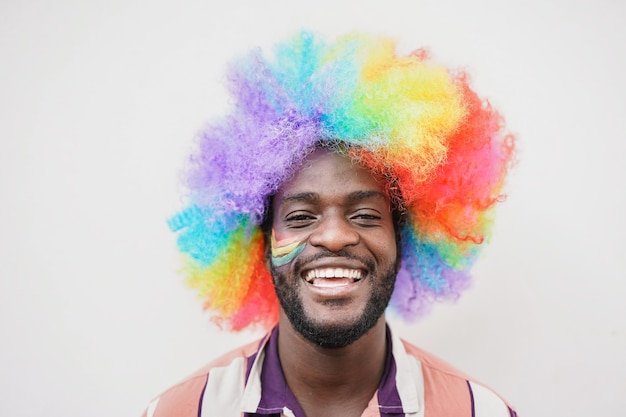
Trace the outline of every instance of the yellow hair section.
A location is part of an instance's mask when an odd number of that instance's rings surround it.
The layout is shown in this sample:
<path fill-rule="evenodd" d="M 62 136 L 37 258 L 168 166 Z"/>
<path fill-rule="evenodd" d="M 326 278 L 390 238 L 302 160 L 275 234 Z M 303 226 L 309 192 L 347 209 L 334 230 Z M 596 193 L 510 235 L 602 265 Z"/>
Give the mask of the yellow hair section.
<path fill-rule="evenodd" d="M 216 320 L 218 321 L 233 314 L 242 304 L 248 292 L 253 276 L 252 271 L 255 267 L 256 260 L 244 257 L 251 252 L 251 250 L 260 238 L 260 232 L 255 233 L 259 236 L 251 239 L 248 232 L 241 226 L 231 237 L 227 245 L 221 249 L 222 254 L 216 257 L 214 262 L 205 267 L 201 267 L 196 263 L 188 262 L 188 285 L 197 290 L 200 297 L 205 300 L 205 308 L 216 312 Z"/>
<path fill-rule="evenodd" d="M 364 63 L 355 103 L 355 111 L 378 124 L 373 129 L 386 138 L 386 146 L 378 149 L 376 154 L 388 161 L 393 161 L 394 166 L 410 167 L 415 179 L 423 180 L 438 166 L 445 160 L 448 147 L 448 139 L 462 124 L 467 114 L 462 93 L 446 68 L 425 63 L 420 55 L 396 56 L 396 42 L 392 40 L 378 41 L 365 45 Z"/>

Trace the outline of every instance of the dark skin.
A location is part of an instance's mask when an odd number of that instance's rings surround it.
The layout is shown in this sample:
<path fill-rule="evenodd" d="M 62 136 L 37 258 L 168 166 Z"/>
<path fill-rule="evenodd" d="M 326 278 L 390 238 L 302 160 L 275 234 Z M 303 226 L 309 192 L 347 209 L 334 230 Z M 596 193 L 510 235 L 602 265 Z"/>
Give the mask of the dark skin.
<path fill-rule="evenodd" d="M 369 314 L 367 307 L 373 293 L 389 286 L 389 281 L 394 279 L 398 255 L 394 223 L 389 201 L 380 182 L 367 171 L 354 165 L 345 158 L 319 150 L 310 156 L 307 164 L 293 179 L 281 187 L 272 202 L 272 225 L 278 239 L 305 241 L 305 248 L 292 263 L 279 267 L 286 286 L 295 291 L 305 316 L 315 325 L 328 326 L 338 331 L 353 328 L 362 316 Z M 384 314 L 374 317 L 372 326 L 356 339 L 341 347 L 324 347 L 306 337 L 292 322 L 281 304 L 278 345 L 281 364 L 287 384 L 308 417 L 340 416 L 344 417 L 361 416 L 379 386 L 384 370 L 386 354 L 386 328 Z M 322 272 L 322 278 L 310 280 L 311 271 Z M 344 277 L 350 273 L 358 275 L 358 279 L 351 280 Z M 326 271 L 341 271 L 329 278 Z"/>

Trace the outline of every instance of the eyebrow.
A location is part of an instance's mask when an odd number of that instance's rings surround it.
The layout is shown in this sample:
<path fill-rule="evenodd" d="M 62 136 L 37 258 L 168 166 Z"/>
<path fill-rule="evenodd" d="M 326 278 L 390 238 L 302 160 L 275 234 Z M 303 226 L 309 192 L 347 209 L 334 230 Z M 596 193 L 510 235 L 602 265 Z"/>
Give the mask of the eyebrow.
<path fill-rule="evenodd" d="M 286 194 L 282 196 L 281 203 L 290 202 L 314 201 L 319 200 L 319 196 L 317 193 L 309 192 L 300 192 L 302 193 Z"/>
<path fill-rule="evenodd" d="M 347 197 L 347 201 L 351 203 L 355 203 L 361 201 L 372 198 L 381 198 L 387 201 L 387 196 L 383 193 L 379 191 L 369 190 L 363 190 L 361 191 L 357 191 L 350 193 Z M 302 193 L 287 194 L 282 197 L 281 203 L 294 202 L 300 202 L 307 201 L 312 202 L 319 201 L 320 197 L 318 193 L 310 192 L 300 192 Z"/>
<path fill-rule="evenodd" d="M 352 202 L 356 202 L 372 198 L 382 198 L 383 200 L 387 200 L 387 196 L 382 192 L 378 191 L 370 190 L 372 191 L 358 191 L 348 194 L 348 201 Z"/>

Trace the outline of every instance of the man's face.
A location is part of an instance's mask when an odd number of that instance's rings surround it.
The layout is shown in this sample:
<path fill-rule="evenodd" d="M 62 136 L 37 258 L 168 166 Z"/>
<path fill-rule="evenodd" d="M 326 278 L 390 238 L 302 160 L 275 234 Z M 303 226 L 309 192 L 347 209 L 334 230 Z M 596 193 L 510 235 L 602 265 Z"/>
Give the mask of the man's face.
<path fill-rule="evenodd" d="M 283 185 L 273 200 L 273 216 L 271 270 L 275 287 L 282 309 L 296 330 L 309 340 L 321 346 L 340 347 L 353 343 L 375 325 L 383 314 L 391 295 L 397 271 L 397 248 L 390 204 L 384 190 L 369 171 L 354 165 L 348 159 L 319 149 L 309 157 L 301 169 L 292 180 Z"/>

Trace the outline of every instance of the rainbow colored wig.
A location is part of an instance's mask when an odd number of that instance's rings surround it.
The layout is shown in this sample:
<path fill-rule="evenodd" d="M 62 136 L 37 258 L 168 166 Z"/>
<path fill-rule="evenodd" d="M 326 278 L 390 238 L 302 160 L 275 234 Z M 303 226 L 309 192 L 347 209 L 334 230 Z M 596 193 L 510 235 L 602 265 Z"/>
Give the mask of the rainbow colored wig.
<path fill-rule="evenodd" d="M 279 306 L 264 259 L 264 238 L 261 228 L 269 199 L 299 168 L 306 157 L 320 144 L 339 144 L 355 162 L 389 177 L 396 188 L 394 207 L 401 209 L 405 218 L 400 231 L 402 260 L 388 311 L 411 321 L 422 314 L 433 301 L 457 297 L 469 284 L 469 270 L 490 232 L 492 207 L 502 198 L 501 189 L 514 152 L 514 138 L 503 131 L 503 118 L 468 86 L 468 76 L 432 63 L 423 49 L 401 57 L 396 52 L 396 43 L 391 39 L 353 33 L 330 42 L 304 31 L 277 46 L 270 56 L 257 49 L 233 63 L 228 73 L 229 89 L 233 99 L 230 113 L 209 123 L 199 134 L 187 175 L 188 206 L 169 221 L 170 228 L 178 233 L 178 246 L 186 259 L 184 268 L 191 286 L 197 289 L 216 323 L 233 331 L 252 326 L 268 328 L 277 323 Z"/>

